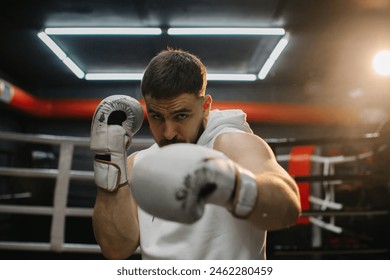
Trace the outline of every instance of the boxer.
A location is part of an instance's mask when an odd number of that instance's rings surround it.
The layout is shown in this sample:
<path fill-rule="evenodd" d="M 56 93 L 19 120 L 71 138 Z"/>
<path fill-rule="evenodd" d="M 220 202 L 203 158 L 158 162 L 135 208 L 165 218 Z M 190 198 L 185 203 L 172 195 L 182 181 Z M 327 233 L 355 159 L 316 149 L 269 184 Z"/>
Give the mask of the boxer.
<path fill-rule="evenodd" d="M 301 212 L 297 184 L 277 162 L 269 146 L 258 136 L 254 134 L 246 121 L 246 114 L 240 110 L 211 110 L 212 98 L 206 94 L 206 68 L 196 56 L 181 50 L 166 49 L 153 58 L 145 70 L 141 87 L 146 106 L 146 112 L 151 133 L 156 143 L 147 149 L 133 153 L 124 161 L 132 138 L 142 122 L 140 107 L 134 99 L 123 102 L 124 109 L 107 110 L 122 118 L 115 117 L 116 121 L 100 123 L 99 117 L 94 117 L 91 126 L 91 148 L 96 153 L 95 164 L 95 180 L 98 188 L 93 217 L 94 233 L 104 255 L 111 259 L 127 259 L 139 246 L 143 259 L 265 259 L 266 231 L 288 227 L 295 223 Z M 98 106 L 95 116 L 99 116 L 105 106 Z M 106 105 L 116 102 L 114 98 L 106 100 Z"/>

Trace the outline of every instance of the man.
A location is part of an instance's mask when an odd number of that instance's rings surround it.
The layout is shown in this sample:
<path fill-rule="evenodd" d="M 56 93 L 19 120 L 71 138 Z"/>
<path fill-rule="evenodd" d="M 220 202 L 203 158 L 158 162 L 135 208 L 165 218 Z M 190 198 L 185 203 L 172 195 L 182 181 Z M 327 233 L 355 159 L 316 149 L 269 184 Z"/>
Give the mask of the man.
<path fill-rule="evenodd" d="M 114 105 L 118 101 L 108 100 L 109 106 L 103 104 L 97 108 L 92 125 L 92 139 L 91 148 L 98 154 L 95 163 L 95 180 L 99 186 L 93 216 L 93 224 L 96 239 L 106 257 L 112 259 L 128 258 L 139 246 L 143 259 L 266 259 L 266 231 L 285 228 L 294 224 L 300 214 L 299 192 L 294 181 L 277 162 L 268 145 L 258 136 L 253 133 L 246 121 L 246 115 L 240 110 L 211 110 L 212 98 L 206 92 L 206 68 L 196 56 L 181 50 L 166 49 L 152 59 L 145 71 L 141 87 L 146 106 L 148 122 L 156 144 L 146 150 L 134 153 L 128 157 L 127 163 L 123 164 L 124 155 L 131 142 L 131 137 L 139 128 L 141 115 L 134 101 L 128 101 L 126 107 L 133 108 L 118 120 L 103 126 L 106 136 L 99 136 L 97 120 L 122 106 Z M 102 153 L 112 158 L 98 158 Z M 107 178 L 114 178 L 114 183 L 107 183 Z M 126 129 L 125 123 L 130 122 L 132 128 Z M 107 143 L 101 144 L 103 138 L 109 139 Z M 112 108 L 105 111 L 101 108 Z"/>

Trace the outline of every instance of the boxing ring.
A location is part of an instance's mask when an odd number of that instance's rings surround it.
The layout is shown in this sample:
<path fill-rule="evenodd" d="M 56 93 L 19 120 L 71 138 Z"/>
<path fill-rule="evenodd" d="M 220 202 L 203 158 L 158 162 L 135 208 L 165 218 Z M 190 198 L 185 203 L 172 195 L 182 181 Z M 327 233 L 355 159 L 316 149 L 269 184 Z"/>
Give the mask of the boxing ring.
<path fill-rule="evenodd" d="M 379 145 L 383 139 L 377 134 L 370 134 L 360 138 L 350 139 L 314 139 L 310 140 L 282 139 L 265 139 L 274 151 L 278 160 L 290 173 L 294 177 L 300 188 L 303 212 L 298 224 L 310 227 L 311 234 L 311 247 L 317 248 L 322 246 L 323 231 L 339 234 L 349 230 L 337 224 L 337 217 L 371 217 L 378 216 L 389 217 L 389 209 L 353 209 L 349 207 L 344 207 L 343 203 L 339 202 L 336 193 L 337 188 L 346 182 L 360 180 L 365 182 L 372 179 L 372 174 L 337 174 L 338 165 L 349 164 L 370 160 L 374 155 L 374 150 L 365 151 L 350 155 L 321 155 L 318 149 L 321 145 L 351 141 L 355 143 L 365 143 L 371 145 Z M 49 238 L 48 242 L 18 241 L 0 240 L 0 250 L 12 250 L 87 253 L 99 253 L 101 248 L 95 243 L 74 243 L 66 241 L 66 218 L 71 217 L 80 217 L 90 219 L 93 211 L 92 207 L 68 206 L 69 189 L 72 183 L 82 181 L 93 184 L 92 153 L 91 154 L 91 170 L 76 170 L 72 168 L 72 163 L 75 149 L 84 149 L 89 153 L 90 138 L 84 137 L 58 136 L 41 134 L 37 135 L 11 132 L 0 132 L 0 144 L 8 142 L 53 146 L 58 148 L 57 168 L 39 168 L 4 166 L 0 160 L 0 177 L 6 178 L 50 178 L 54 180 L 52 205 L 22 205 L 16 201 L 31 195 L 28 191 L 20 193 L 4 193 L 0 183 L 0 215 L 34 215 L 47 216 L 51 218 Z M 136 150 L 148 147 L 154 142 L 150 138 L 133 138 L 132 149 Z M 388 248 L 381 248 L 378 252 L 388 252 Z"/>
<path fill-rule="evenodd" d="M 294 178 L 298 185 L 300 191 L 302 208 L 302 215 L 296 226 L 306 226 L 306 230 L 310 231 L 310 248 L 295 250 L 280 250 L 274 254 L 284 256 L 284 257 L 294 255 L 360 254 L 389 254 L 389 239 L 380 247 L 361 246 L 361 249 L 357 244 L 340 250 L 323 250 L 328 245 L 324 241 L 327 231 L 339 237 L 343 234 L 368 240 L 374 239 L 354 231 L 348 223 L 338 221 L 345 219 L 355 220 L 360 219 L 383 219 L 383 232 L 389 232 L 390 186 L 390 176 L 378 171 L 378 166 L 387 162 L 387 167 L 390 159 L 387 131 L 382 131 L 377 133 L 371 133 L 358 137 L 310 139 L 268 139 L 267 141 L 273 149 L 278 160 Z M 377 189 L 385 190 L 385 199 L 386 203 L 380 206 L 373 205 L 361 206 L 361 201 L 352 205 L 346 204 L 337 194 L 344 188 L 348 189 L 350 195 L 353 191 L 365 192 L 368 188 L 372 193 Z M 292 147 L 288 154 L 281 154 L 278 150 L 287 147 Z M 327 153 L 325 147 L 338 147 L 337 152 Z M 379 162 L 379 155 L 386 158 L 386 162 Z M 348 152 L 340 150 L 339 146 L 347 147 Z M 384 164 L 382 169 L 387 168 Z M 352 249 L 355 245 L 356 250 Z"/>
<path fill-rule="evenodd" d="M 28 250 L 43 251 L 66 252 L 76 252 L 91 253 L 100 252 L 100 247 L 96 244 L 77 244 L 65 242 L 65 221 L 66 217 L 91 217 L 93 208 L 71 207 L 67 207 L 68 192 L 71 181 L 80 180 L 93 181 L 94 177 L 93 171 L 73 170 L 71 168 L 73 154 L 75 147 L 81 147 L 89 150 L 90 139 L 81 137 L 58 136 L 48 135 L 31 135 L 8 132 L 0 132 L 0 141 L 14 141 L 30 143 L 36 143 L 60 147 L 59 148 L 58 169 L 36 168 L 0 167 L 0 176 L 35 178 L 55 178 L 53 202 L 53 206 L 28 206 L 12 204 L 4 204 L 4 200 L 28 197 L 30 193 L 13 193 L 0 195 L 0 213 L 5 214 L 46 215 L 51 217 L 50 241 L 46 243 L 42 242 L 18 242 L 0 241 L 0 250 Z M 133 139 L 133 148 L 144 148 L 152 144 L 151 140 L 146 139 Z"/>

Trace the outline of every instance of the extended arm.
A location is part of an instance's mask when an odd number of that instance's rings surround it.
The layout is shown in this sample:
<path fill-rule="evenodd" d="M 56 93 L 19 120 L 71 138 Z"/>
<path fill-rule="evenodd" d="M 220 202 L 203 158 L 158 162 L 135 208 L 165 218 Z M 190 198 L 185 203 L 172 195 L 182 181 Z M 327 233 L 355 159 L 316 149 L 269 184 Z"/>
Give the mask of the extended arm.
<path fill-rule="evenodd" d="M 284 228 L 295 223 L 300 214 L 300 201 L 298 189 L 296 183 L 282 167 L 277 162 L 274 155 L 268 145 L 259 137 L 255 135 L 244 133 L 229 133 L 220 135 L 215 141 L 214 148 L 221 151 L 231 159 L 242 167 L 250 171 L 254 174 L 257 185 L 257 194 L 256 203 L 252 211 L 247 219 L 261 229 L 266 230 L 272 230 Z"/>
<path fill-rule="evenodd" d="M 132 192 L 139 206 L 145 211 L 154 216 L 173 221 L 184 223 L 193 223 L 201 218 L 205 210 L 205 204 L 212 204 L 226 208 L 235 218 L 248 220 L 260 229 L 267 230 L 284 228 L 295 223 L 300 213 L 300 201 L 297 186 L 293 180 L 276 161 L 268 145 L 260 138 L 251 134 L 243 133 L 230 133 L 218 137 L 213 149 L 193 144 L 171 144 L 139 160 L 134 167 L 131 179 Z"/>

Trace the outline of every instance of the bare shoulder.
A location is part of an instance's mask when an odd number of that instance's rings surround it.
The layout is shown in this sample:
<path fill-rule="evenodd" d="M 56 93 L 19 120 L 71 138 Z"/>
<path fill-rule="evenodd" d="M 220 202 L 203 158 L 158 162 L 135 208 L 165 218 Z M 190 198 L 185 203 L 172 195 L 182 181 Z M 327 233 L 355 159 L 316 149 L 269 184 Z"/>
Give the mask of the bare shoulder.
<path fill-rule="evenodd" d="M 134 160 L 136 156 L 138 153 L 138 151 L 137 151 L 133 153 L 128 156 L 127 160 L 128 170 L 131 170 L 134 163 Z"/>
<path fill-rule="evenodd" d="M 271 149 L 267 143 L 260 137 L 254 134 L 240 132 L 223 133 L 217 137 L 214 144 L 214 149 L 218 150 L 222 152 L 230 158 L 245 167 L 251 170 L 258 169 L 263 169 L 267 167 L 271 167 L 276 164 L 276 160 L 274 155 Z"/>
<path fill-rule="evenodd" d="M 261 153 L 267 155 L 272 155 L 272 151 L 268 144 L 260 137 L 254 134 L 247 133 L 243 132 L 232 132 L 228 133 L 223 133 L 217 137 L 214 144 L 214 148 L 223 152 L 227 155 L 233 155 L 239 153 L 242 155 L 247 153 L 251 154 L 256 153 Z"/>

